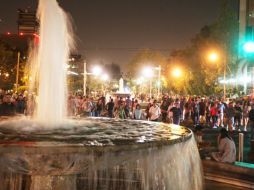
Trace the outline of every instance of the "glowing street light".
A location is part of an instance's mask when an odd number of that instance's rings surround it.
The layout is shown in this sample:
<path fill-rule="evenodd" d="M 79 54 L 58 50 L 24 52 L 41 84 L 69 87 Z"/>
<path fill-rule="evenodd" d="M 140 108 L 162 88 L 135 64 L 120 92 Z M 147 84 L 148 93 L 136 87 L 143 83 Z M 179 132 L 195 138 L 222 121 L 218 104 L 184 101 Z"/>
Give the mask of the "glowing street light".
<path fill-rule="evenodd" d="M 102 68 L 98 66 L 96 66 L 92 69 L 92 73 L 97 76 L 101 74 L 102 72 Z"/>
<path fill-rule="evenodd" d="M 150 67 L 145 67 L 142 72 L 143 76 L 147 78 L 152 78 L 154 73 L 153 74 L 153 69 Z"/>
<path fill-rule="evenodd" d="M 208 55 L 208 60 L 211 62 L 218 62 L 219 59 L 221 59 L 222 65 L 224 69 L 224 75 L 223 79 L 224 77 L 223 82 L 224 80 L 223 85 L 223 96 L 225 100 L 226 94 L 226 81 L 225 83 L 226 79 L 226 58 L 225 53 L 221 58 L 217 52 L 210 52 Z"/>
<path fill-rule="evenodd" d="M 215 52 L 211 52 L 210 54 L 209 52 L 208 59 L 209 61 L 214 62 L 218 61 L 219 57 L 217 53 Z"/>
<path fill-rule="evenodd" d="M 109 80 L 109 76 L 107 74 L 103 74 L 102 76 L 102 80 L 105 81 Z"/>
<path fill-rule="evenodd" d="M 180 68 L 176 68 L 172 70 L 172 75 L 177 78 L 181 77 L 182 73 L 182 70 Z"/>
<path fill-rule="evenodd" d="M 153 68 L 151 67 L 145 67 L 142 72 L 143 76 L 147 78 L 149 78 L 149 96 L 151 99 L 152 95 L 152 80 L 151 80 L 153 76 L 154 72 L 153 74 Z"/>

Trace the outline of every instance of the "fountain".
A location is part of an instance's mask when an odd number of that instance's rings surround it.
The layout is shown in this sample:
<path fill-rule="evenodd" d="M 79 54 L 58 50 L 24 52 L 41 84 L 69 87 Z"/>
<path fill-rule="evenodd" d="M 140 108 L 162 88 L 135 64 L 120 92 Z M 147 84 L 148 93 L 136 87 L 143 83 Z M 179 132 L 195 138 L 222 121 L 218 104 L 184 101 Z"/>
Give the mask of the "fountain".
<path fill-rule="evenodd" d="M 124 92 L 124 83 L 123 78 L 120 78 L 119 83 L 119 92 Z"/>
<path fill-rule="evenodd" d="M 0 118 L 0 165 L 0 190 L 25 190 L 96 190 L 100 189 L 121 190 L 148 190 L 153 189 L 166 190 L 170 189 L 199 190 L 203 188 L 202 171 L 199 155 L 192 132 L 188 129 L 180 126 L 144 121 L 116 120 L 101 118 L 71 119 L 65 118 L 65 94 L 66 90 L 65 79 L 65 66 L 69 50 L 72 44 L 66 20 L 66 16 L 55 0 L 40 0 L 38 14 L 40 21 L 40 44 L 38 50 L 38 55 L 35 60 L 39 82 L 39 103 L 36 117 L 32 121 L 25 118 Z"/>
<path fill-rule="evenodd" d="M 126 98 L 126 97 L 130 96 L 130 93 L 125 91 L 124 87 L 124 83 L 123 78 L 120 78 L 119 83 L 119 90 L 113 95 L 120 97 Z"/>

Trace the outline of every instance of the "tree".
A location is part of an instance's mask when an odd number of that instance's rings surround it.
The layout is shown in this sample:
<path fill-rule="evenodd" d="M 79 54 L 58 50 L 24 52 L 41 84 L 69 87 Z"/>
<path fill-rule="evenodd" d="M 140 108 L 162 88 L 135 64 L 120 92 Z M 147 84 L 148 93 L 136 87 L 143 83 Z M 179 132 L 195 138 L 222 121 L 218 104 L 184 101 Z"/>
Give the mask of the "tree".
<path fill-rule="evenodd" d="M 7 89 L 12 89 L 15 82 L 16 72 L 16 59 L 17 59 L 16 55 L 13 51 L 7 50 L 5 46 L 1 43 L 0 44 L 0 88 Z"/>
<path fill-rule="evenodd" d="M 222 0 L 220 13 L 217 20 L 211 25 L 204 26 L 196 36 L 191 41 L 190 45 L 185 49 L 172 51 L 167 65 L 180 64 L 185 73 L 185 77 L 180 79 L 174 79 L 168 75 L 167 79 L 171 89 L 177 93 L 186 93 L 199 95 L 202 94 L 210 95 L 215 93 L 218 94 L 222 93 L 222 88 L 218 82 L 218 78 L 223 75 L 224 63 L 233 72 L 237 71 L 236 62 L 237 64 L 238 26 L 237 11 L 235 11 L 231 0 Z M 213 49 L 220 53 L 220 60 L 215 63 L 208 62 L 207 56 L 208 52 Z M 173 68 L 168 67 L 169 70 Z"/>
<path fill-rule="evenodd" d="M 158 67 L 160 64 L 162 68 L 165 68 L 167 63 L 167 61 L 165 57 L 159 52 L 156 52 L 149 49 L 145 49 L 140 51 L 135 55 L 134 56 L 129 64 L 127 69 L 128 71 L 128 75 L 133 78 L 134 77 L 140 76 L 141 73 L 144 67 L 148 66 L 157 67 Z"/>

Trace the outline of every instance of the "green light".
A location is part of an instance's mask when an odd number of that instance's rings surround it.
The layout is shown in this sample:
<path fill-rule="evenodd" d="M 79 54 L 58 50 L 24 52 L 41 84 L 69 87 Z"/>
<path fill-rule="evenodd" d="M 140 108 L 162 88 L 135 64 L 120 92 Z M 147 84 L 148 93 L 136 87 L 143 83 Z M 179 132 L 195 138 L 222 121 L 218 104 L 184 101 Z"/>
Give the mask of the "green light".
<path fill-rule="evenodd" d="M 235 162 L 234 165 L 242 167 L 254 169 L 254 164 L 242 162 Z"/>
<path fill-rule="evenodd" d="M 247 53 L 254 53 L 254 42 L 252 41 L 248 41 L 250 42 L 246 42 L 243 47 L 244 51 Z"/>

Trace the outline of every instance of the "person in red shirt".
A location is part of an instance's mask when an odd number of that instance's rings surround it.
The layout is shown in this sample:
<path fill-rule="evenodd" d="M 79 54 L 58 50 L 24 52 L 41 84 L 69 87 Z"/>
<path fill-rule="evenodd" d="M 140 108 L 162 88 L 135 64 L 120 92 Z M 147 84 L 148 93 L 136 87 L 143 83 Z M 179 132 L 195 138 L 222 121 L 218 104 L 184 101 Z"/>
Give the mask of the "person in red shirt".
<path fill-rule="evenodd" d="M 213 123 L 213 128 L 217 128 L 217 127 L 218 123 L 217 125 L 218 117 L 218 108 L 217 103 L 214 103 L 211 108 L 210 111 Z"/>

